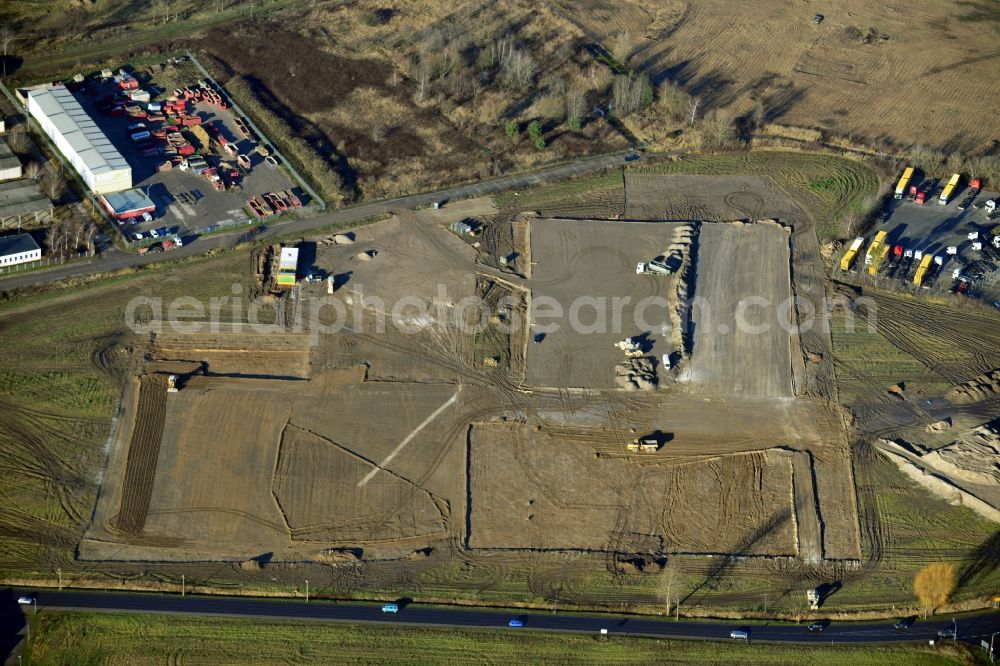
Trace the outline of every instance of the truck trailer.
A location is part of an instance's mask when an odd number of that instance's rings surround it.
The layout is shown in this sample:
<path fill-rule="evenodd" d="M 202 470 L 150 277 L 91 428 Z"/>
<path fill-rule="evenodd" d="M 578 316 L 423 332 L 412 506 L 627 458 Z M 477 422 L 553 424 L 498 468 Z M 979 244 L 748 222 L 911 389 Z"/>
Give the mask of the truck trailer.
<path fill-rule="evenodd" d="M 841 260 L 840 265 L 841 270 L 845 271 L 849 270 L 855 259 L 864 241 L 864 237 L 857 237 L 848 248 Z"/>
<path fill-rule="evenodd" d="M 899 181 L 895 190 L 895 199 L 902 199 L 907 192 L 907 188 L 913 176 L 914 171 L 914 167 L 906 167 Z"/>
<path fill-rule="evenodd" d="M 924 280 L 927 272 L 932 264 L 934 257 L 933 255 L 928 254 L 923 256 L 919 264 L 913 279 L 913 283 L 918 286 L 922 286 Z"/>
<path fill-rule="evenodd" d="M 944 188 L 939 196 L 939 205 L 946 205 L 955 191 L 960 181 L 960 174 L 952 174 L 952 176 Z"/>

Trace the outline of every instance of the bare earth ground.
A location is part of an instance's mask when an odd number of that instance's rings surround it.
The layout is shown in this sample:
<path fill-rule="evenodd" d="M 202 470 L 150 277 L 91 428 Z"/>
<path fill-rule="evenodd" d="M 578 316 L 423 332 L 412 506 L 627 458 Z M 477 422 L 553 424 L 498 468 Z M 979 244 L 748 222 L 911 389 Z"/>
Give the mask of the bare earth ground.
<path fill-rule="evenodd" d="M 692 385 L 692 390 L 710 395 L 731 394 L 767 397 L 791 397 L 793 393 L 791 379 L 790 339 L 795 334 L 790 329 L 793 321 L 789 267 L 789 230 L 776 225 L 707 223 L 701 226 L 697 264 L 694 342 L 691 362 L 681 369 L 681 380 Z"/>
<path fill-rule="evenodd" d="M 702 176 L 655 174 L 627 172 L 624 179 L 625 185 L 626 218 L 633 219 L 697 220 L 724 221 L 739 219 L 784 218 L 794 215 L 794 205 L 785 194 L 778 190 L 768 178 L 757 176 Z"/>
<path fill-rule="evenodd" d="M 787 452 L 771 451 L 721 458 L 685 466 L 637 466 L 626 457 L 598 456 L 589 444 L 548 437 L 520 426 L 475 427 L 470 447 L 472 493 L 469 544 L 481 548 L 577 549 L 646 553 L 705 552 L 787 555 L 796 553 L 792 495 L 791 458 Z"/>
<path fill-rule="evenodd" d="M 445 215 L 434 213 L 403 214 L 354 231 L 352 244 L 328 235 L 305 243 L 307 261 L 339 277 L 334 298 L 361 312 L 360 325 L 310 338 L 309 318 L 301 332 L 254 337 L 241 328 L 214 334 L 162 334 L 152 339 L 150 371 L 169 372 L 168 360 L 207 361 L 209 376 L 196 375 L 167 397 L 164 429 L 149 504 L 136 531 L 117 530 L 131 426 L 123 421 L 104 483 L 95 521 L 79 549 L 83 558 L 121 561 L 242 561 L 264 555 L 272 562 L 325 562 L 359 553 L 374 582 L 415 575 L 426 557 L 428 590 L 453 567 L 471 561 L 477 571 L 527 548 L 552 551 L 552 559 L 601 553 L 720 553 L 790 557 L 801 562 L 855 560 L 861 557 L 848 452 L 841 414 L 823 400 L 772 390 L 775 379 L 734 352 L 715 359 L 716 369 L 749 388 L 738 394 L 667 382 L 657 391 L 625 393 L 610 388 L 621 353 L 611 343 L 637 331 L 568 337 L 561 344 L 576 346 L 566 380 L 543 375 L 553 363 L 540 353 L 561 343 L 555 334 L 528 349 L 525 379 L 516 370 L 525 338 L 509 337 L 509 366 L 490 367 L 481 363 L 481 338 L 446 325 L 459 298 L 481 290 L 480 280 L 502 279 L 514 292 L 551 293 L 567 304 L 580 293 L 611 296 L 664 294 L 676 280 L 635 274 L 635 263 L 665 251 L 676 224 L 601 221 L 531 220 L 523 249 L 532 262 L 530 279 L 489 267 L 469 240 L 457 237 L 444 226 L 458 214 L 489 218 L 494 209 L 474 206 Z M 379 333 L 375 316 L 406 295 L 431 306 L 429 319 L 409 333 L 389 325 Z M 787 233 L 776 226 L 703 225 L 757 235 L 783 259 L 763 262 L 774 280 L 788 282 Z M 672 439 L 656 454 L 644 456 L 625 453 L 626 441 L 658 429 Z M 302 284 L 297 301 L 300 315 L 326 295 L 326 284 Z M 726 275 L 734 273 L 729 249 L 721 248 Z M 361 304 L 360 295 L 380 297 L 382 304 Z M 128 392 L 127 414 L 137 398 Z M 231 376 L 243 366 L 251 376 Z M 759 287 L 776 293 L 775 282 Z M 368 261 L 358 255 L 376 249 Z"/>
<path fill-rule="evenodd" d="M 534 265 L 531 279 L 533 307 L 538 305 L 532 333 L 548 324 L 557 324 L 559 329 L 548 333 L 540 344 L 529 344 L 527 356 L 527 382 L 532 385 L 574 388 L 614 388 L 614 366 L 626 358 L 613 344 L 626 337 L 646 335 L 650 344 L 649 355 L 654 356 L 675 352 L 662 328 L 671 324 L 665 307 L 668 294 L 674 287 L 674 276 L 636 275 L 636 264 L 665 252 L 678 225 L 666 223 L 630 223 L 607 221 L 539 220 L 531 221 L 531 252 Z M 551 309 L 538 306 L 542 299 L 552 299 L 561 306 L 563 317 L 541 317 Z M 647 309 L 637 311 L 640 302 L 650 297 L 661 299 L 660 304 L 652 303 Z M 614 299 L 620 299 L 621 308 L 616 308 Z M 579 309 L 572 311 L 575 300 Z"/>
<path fill-rule="evenodd" d="M 994 128 L 980 122 L 979 110 L 987 107 L 997 91 L 997 80 L 982 81 L 981 73 L 996 64 L 995 9 L 979 13 L 976 5 L 953 0 L 916 0 L 903 6 L 852 0 L 832 6 L 815 6 L 790 0 L 735 4 L 726 0 L 687 2 L 677 0 L 627 1 L 587 0 L 564 10 L 564 16 L 607 45 L 620 30 L 635 33 L 640 43 L 631 61 L 648 69 L 654 79 L 667 78 L 682 81 L 693 93 L 705 95 L 710 104 L 733 104 L 737 114 L 751 107 L 751 95 L 763 99 L 769 120 L 799 126 L 827 128 L 841 135 L 863 136 L 871 140 L 885 138 L 905 146 L 929 142 L 946 151 L 977 149 L 996 137 Z M 809 18 L 818 11 L 826 17 L 820 25 L 812 25 Z M 876 31 L 868 44 L 859 36 L 872 28 Z M 923 111 L 913 113 L 916 104 Z"/>

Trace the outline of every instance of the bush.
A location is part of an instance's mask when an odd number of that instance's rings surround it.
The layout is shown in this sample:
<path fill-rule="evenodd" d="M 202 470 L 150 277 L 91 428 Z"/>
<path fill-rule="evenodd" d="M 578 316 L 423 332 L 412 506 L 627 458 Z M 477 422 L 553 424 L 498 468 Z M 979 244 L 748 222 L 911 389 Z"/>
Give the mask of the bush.
<path fill-rule="evenodd" d="M 546 149 L 546 143 L 543 137 L 539 136 L 540 137 L 535 138 L 534 143 L 535 148 L 540 151 Z"/>
<path fill-rule="evenodd" d="M 516 121 L 511 121 L 506 124 L 505 128 L 505 132 L 507 136 L 511 138 L 515 138 L 519 133 L 519 123 Z"/>
<path fill-rule="evenodd" d="M 531 138 L 536 140 L 541 137 L 542 131 L 541 123 L 536 120 L 529 123 L 528 128 L 528 133 Z"/>

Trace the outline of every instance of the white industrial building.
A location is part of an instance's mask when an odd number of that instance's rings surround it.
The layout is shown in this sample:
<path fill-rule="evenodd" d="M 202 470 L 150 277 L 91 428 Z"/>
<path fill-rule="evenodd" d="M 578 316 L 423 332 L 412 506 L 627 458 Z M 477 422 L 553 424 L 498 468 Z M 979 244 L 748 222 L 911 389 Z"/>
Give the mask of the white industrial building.
<path fill-rule="evenodd" d="M 40 260 L 41 256 L 41 250 L 30 234 L 25 233 L 12 236 L 0 237 L 0 268 Z"/>
<path fill-rule="evenodd" d="M 53 85 L 30 89 L 27 93 L 27 108 L 30 115 L 35 118 L 44 132 L 52 139 L 56 146 L 77 171 L 90 189 L 97 194 L 119 191 L 132 187 L 132 175 L 130 166 L 75 98 L 64 86 Z"/>

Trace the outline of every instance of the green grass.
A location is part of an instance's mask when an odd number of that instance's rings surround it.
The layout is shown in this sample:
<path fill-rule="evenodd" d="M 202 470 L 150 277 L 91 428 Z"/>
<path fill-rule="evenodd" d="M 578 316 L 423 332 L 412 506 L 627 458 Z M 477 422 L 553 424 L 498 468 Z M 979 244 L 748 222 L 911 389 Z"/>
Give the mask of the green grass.
<path fill-rule="evenodd" d="M 33 628 L 32 665 L 118 665 L 160 663 L 235 664 L 245 665 L 282 663 L 315 664 L 646 664 L 650 663 L 788 665 L 805 663 L 822 666 L 850 663 L 854 666 L 924 666 L 965 663 L 964 654 L 948 648 L 932 651 L 926 648 L 869 646 L 859 647 L 758 645 L 723 642 L 673 641 L 612 636 L 606 639 L 585 635 L 503 631 L 412 628 L 212 618 L 111 614 L 45 613 Z"/>
<path fill-rule="evenodd" d="M 920 394 L 944 391 L 950 386 L 945 379 L 913 357 L 894 346 L 878 332 L 870 329 L 865 321 L 858 319 L 852 322 L 843 316 L 835 315 L 829 319 L 835 358 L 842 364 L 837 370 L 838 385 L 843 403 L 851 404 L 875 392 L 884 392 L 901 381 L 909 394 Z"/>
<path fill-rule="evenodd" d="M 816 221 L 817 233 L 821 241 L 834 239 L 839 236 L 840 221 L 849 213 L 864 213 L 877 189 L 878 181 L 877 175 L 862 162 L 830 155 L 772 151 L 760 151 L 747 153 L 694 155 L 675 160 L 629 167 L 639 172 L 656 173 L 717 175 L 758 175 L 772 178 L 776 184 L 788 191 Z"/>

